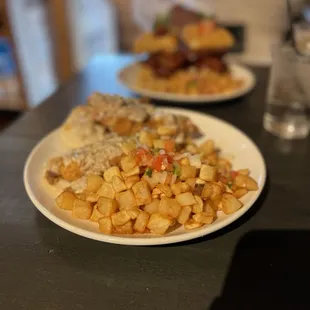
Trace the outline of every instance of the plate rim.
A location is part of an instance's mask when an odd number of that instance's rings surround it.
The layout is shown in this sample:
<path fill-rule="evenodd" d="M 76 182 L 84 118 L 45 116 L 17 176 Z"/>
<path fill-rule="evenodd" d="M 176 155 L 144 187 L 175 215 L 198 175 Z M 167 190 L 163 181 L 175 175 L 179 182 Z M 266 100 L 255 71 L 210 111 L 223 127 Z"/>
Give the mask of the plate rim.
<path fill-rule="evenodd" d="M 226 121 L 208 114 L 180 108 L 158 108 L 161 110 L 172 111 L 184 113 L 189 112 L 198 116 L 206 116 L 227 126 L 234 128 L 237 132 L 245 137 L 255 150 L 260 158 L 262 166 L 261 177 L 261 185 L 258 190 L 259 191 L 253 192 L 254 196 L 248 204 L 229 216 L 223 221 L 209 225 L 211 226 L 204 226 L 196 230 L 177 235 L 164 235 L 156 238 L 138 237 L 133 238 L 111 235 L 107 235 L 97 232 L 88 231 L 69 223 L 58 217 L 43 206 L 36 197 L 28 181 L 28 175 L 29 167 L 35 154 L 43 142 L 56 133 L 59 129 L 59 127 L 55 129 L 40 139 L 31 151 L 28 156 L 25 163 L 23 173 L 23 180 L 26 192 L 29 198 L 36 208 L 39 211 L 47 218 L 55 224 L 73 233 L 89 239 L 115 244 L 124 245 L 145 246 L 149 246 L 169 244 L 184 242 L 211 234 L 229 225 L 244 215 L 255 203 L 261 194 L 265 186 L 267 174 L 266 163 L 262 154 L 255 142 L 245 133 L 237 127 Z"/>
<path fill-rule="evenodd" d="M 167 101 L 186 104 L 209 104 L 218 103 L 238 98 L 243 96 L 248 93 L 252 91 L 257 84 L 256 77 L 252 70 L 245 65 L 241 65 L 233 63 L 228 64 L 229 67 L 234 70 L 242 70 L 248 75 L 249 79 L 249 85 L 238 90 L 232 93 L 225 94 L 201 95 L 183 95 L 171 93 L 159 92 L 154 91 L 145 89 L 126 82 L 123 76 L 130 70 L 135 70 L 140 64 L 139 62 L 135 62 L 125 66 L 117 72 L 117 79 L 119 83 L 128 89 L 137 94 L 143 96 L 149 97 L 156 100 Z"/>

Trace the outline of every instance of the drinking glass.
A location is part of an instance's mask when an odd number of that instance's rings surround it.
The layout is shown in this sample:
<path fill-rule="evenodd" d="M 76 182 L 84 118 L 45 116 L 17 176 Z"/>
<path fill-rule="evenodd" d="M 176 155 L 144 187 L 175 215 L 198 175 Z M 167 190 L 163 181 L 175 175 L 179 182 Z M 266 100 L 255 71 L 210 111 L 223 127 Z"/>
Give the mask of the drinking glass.
<path fill-rule="evenodd" d="M 289 45 L 278 45 L 273 47 L 272 54 L 272 62 L 267 97 L 267 102 L 264 117 L 264 128 L 268 131 L 282 138 L 289 139 L 297 139 L 304 138 L 308 135 L 310 127 L 310 108 L 310 58 L 297 54 L 294 48 Z"/>

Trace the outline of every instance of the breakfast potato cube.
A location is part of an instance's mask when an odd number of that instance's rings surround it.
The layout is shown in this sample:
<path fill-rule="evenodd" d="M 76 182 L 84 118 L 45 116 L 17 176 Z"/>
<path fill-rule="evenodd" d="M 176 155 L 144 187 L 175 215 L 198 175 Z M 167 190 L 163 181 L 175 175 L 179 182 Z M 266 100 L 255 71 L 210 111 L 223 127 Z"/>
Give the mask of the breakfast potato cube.
<path fill-rule="evenodd" d="M 111 184 L 104 182 L 101 186 L 97 192 L 97 194 L 101 197 L 103 197 L 113 199 L 115 198 L 115 192 Z"/>
<path fill-rule="evenodd" d="M 105 234 L 112 234 L 113 228 L 111 217 L 103 217 L 98 220 L 99 226 L 100 233 L 101 232 Z"/>
<path fill-rule="evenodd" d="M 122 157 L 120 164 L 123 171 L 126 172 L 127 172 L 133 169 L 137 164 L 136 159 L 131 156 L 127 155 L 127 156 Z"/>
<path fill-rule="evenodd" d="M 98 175 L 91 174 L 87 176 L 86 187 L 85 191 L 91 193 L 96 193 L 103 183 L 104 181 L 102 177 Z"/>
<path fill-rule="evenodd" d="M 196 176 L 196 167 L 190 166 L 181 166 L 181 172 L 180 179 L 184 181 L 189 178 L 195 178 Z"/>
<path fill-rule="evenodd" d="M 128 171 L 124 173 L 124 176 L 127 178 L 131 176 L 138 175 L 140 174 L 140 168 L 137 166 L 135 166 L 135 167 Z"/>
<path fill-rule="evenodd" d="M 216 210 L 214 210 L 214 209 L 210 203 L 206 202 L 204 205 L 204 210 L 203 212 L 209 216 L 212 217 L 214 217 L 215 219 L 216 215 Z"/>
<path fill-rule="evenodd" d="M 150 231 L 151 232 L 157 234 L 165 234 L 165 233 L 168 229 L 170 226 L 172 222 L 172 218 L 168 217 L 170 216 L 165 216 L 159 213 L 155 213 L 151 215 L 147 225 L 147 227 Z"/>
<path fill-rule="evenodd" d="M 195 195 L 194 197 L 196 201 L 196 202 L 192 207 L 193 214 L 194 213 L 199 213 L 203 211 L 203 207 L 204 205 L 203 201 L 200 196 Z"/>
<path fill-rule="evenodd" d="M 97 203 L 93 208 L 92 214 L 90 218 L 90 221 L 97 222 L 98 222 L 100 218 L 105 217 L 98 211 L 97 207 Z"/>
<path fill-rule="evenodd" d="M 194 219 L 189 219 L 184 225 L 185 229 L 189 230 L 201 227 L 204 224 L 195 221 Z"/>
<path fill-rule="evenodd" d="M 126 210 L 127 214 L 129 215 L 132 220 L 136 219 L 139 214 L 141 211 L 138 207 L 137 208 L 133 208 L 133 209 Z"/>
<path fill-rule="evenodd" d="M 78 179 L 82 176 L 82 172 L 81 172 L 79 163 L 73 160 L 69 164 L 65 165 L 61 165 L 60 169 L 60 173 L 64 179 L 70 182 L 74 181 Z"/>
<path fill-rule="evenodd" d="M 250 177 L 251 176 L 245 175 L 240 174 L 236 176 L 235 181 L 235 185 L 238 187 L 245 188 L 249 191 L 254 191 L 258 190 L 258 185 L 256 181 Z"/>
<path fill-rule="evenodd" d="M 207 183 L 206 181 L 199 178 L 197 178 L 195 183 L 198 185 L 203 185 Z"/>
<path fill-rule="evenodd" d="M 114 229 L 115 233 L 120 234 L 132 234 L 133 232 L 133 223 L 132 221 L 128 221 L 126 224 L 119 226 L 115 226 Z"/>
<path fill-rule="evenodd" d="M 217 175 L 217 168 L 204 164 L 201 167 L 200 171 L 199 178 L 205 181 L 216 181 Z"/>
<path fill-rule="evenodd" d="M 177 195 L 182 194 L 180 193 L 190 192 L 191 190 L 191 189 L 188 183 L 184 182 L 180 182 L 176 183 L 172 185 L 171 186 L 172 193 L 176 196 Z"/>
<path fill-rule="evenodd" d="M 189 220 L 192 210 L 193 209 L 189 206 L 183 206 L 181 210 L 177 219 L 178 223 L 182 224 L 183 225 Z"/>
<path fill-rule="evenodd" d="M 213 140 L 208 140 L 202 144 L 199 148 L 202 153 L 207 156 L 214 152 L 215 150 L 215 145 Z"/>
<path fill-rule="evenodd" d="M 116 176 L 122 177 L 120 171 L 119 167 L 117 166 L 113 166 L 109 168 L 104 172 L 104 180 L 109 183 L 113 182 L 112 181 L 113 176 L 118 175 Z"/>
<path fill-rule="evenodd" d="M 243 175 L 249 175 L 250 173 L 249 169 L 241 169 L 237 171 L 238 174 Z"/>
<path fill-rule="evenodd" d="M 76 199 L 74 203 L 73 209 L 72 212 L 72 216 L 79 219 L 88 219 L 91 217 L 93 208 L 92 207 L 91 203 L 87 201 L 83 201 L 78 199 Z"/>
<path fill-rule="evenodd" d="M 148 212 L 150 214 L 157 213 L 159 212 L 159 208 L 160 200 L 158 199 L 153 199 L 152 202 L 144 206 L 144 211 Z"/>
<path fill-rule="evenodd" d="M 116 200 L 119 206 L 119 209 L 122 210 L 128 210 L 138 206 L 135 195 L 134 194 L 132 190 L 126 190 L 128 191 L 121 192 L 116 194 Z"/>
<path fill-rule="evenodd" d="M 132 188 L 132 190 L 135 196 L 136 200 L 138 206 L 147 204 L 151 203 L 152 199 L 151 193 L 149 187 L 147 183 L 143 181 L 138 181 Z"/>
<path fill-rule="evenodd" d="M 63 191 L 56 199 L 56 203 L 59 208 L 66 210 L 73 210 L 75 200 L 77 199 L 74 193 L 70 191 Z"/>
<path fill-rule="evenodd" d="M 144 232 L 149 220 L 150 216 L 148 212 L 142 211 L 141 211 L 137 217 L 134 226 L 134 230 L 138 231 L 138 232 L 142 233 Z"/>
<path fill-rule="evenodd" d="M 130 215 L 126 212 L 128 211 L 124 210 L 113 214 L 111 217 L 112 221 L 112 224 L 115 226 L 121 226 L 125 224 L 131 220 Z"/>
<path fill-rule="evenodd" d="M 188 158 L 186 156 L 184 159 L 183 157 L 180 161 L 180 164 L 183 166 L 190 166 L 190 162 Z"/>
<path fill-rule="evenodd" d="M 219 205 L 220 205 L 222 200 L 222 196 L 219 196 L 214 199 L 212 201 L 211 199 L 206 202 L 212 207 L 214 211 L 218 211 L 219 209 Z"/>
<path fill-rule="evenodd" d="M 83 193 L 76 193 L 75 195 L 77 199 L 83 200 L 86 201 L 87 194 Z"/>
<path fill-rule="evenodd" d="M 97 193 L 88 193 L 90 194 L 86 194 L 85 199 L 81 199 L 84 200 L 88 201 L 92 203 L 96 203 L 100 197 Z"/>
<path fill-rule="evenodd" d="M 222 209 L 225 214 L 230 214 L 235 212 L 240 209 L 243 205 L 236 197 L 231 194 L 227 193 L 224 193 L 222 197 Z"/>
<path fill-rule="evenodd" d="M 121 148 L 124 153 L 124 154 L 128 155 L 129 154 L 133 151 L 136 150 L 136 143 L 133 141 L 128 141 L 123 143 L 122 142 Z"/>
<path fill-rule="evenodd" d="M 230 171 L 232 169 L 232 165 L 230 161 L 224 158 L 219 158 L 217 164 L 217 166 L 221 169 L 225 169 L 226 171 Z"/>
<path fill-rule="evenodd" d="M 208 183 L 206 183 L 203 187 L 201 194 L 201 198 L 204 200 L 206 200 L 210 198 L 213 192 L 212 186 Z"/>
<path fill-rule="evenodd" d="M 176 134 L 177 132 L 177 127 L 175 126 L 171 126 L 171 125 L 169 126 L 159 126 L 157 129 L 157 134 L 161 136 L 172 136 Z"/>
<path fill-rule="evenodd" d="M 113 199 L 102 197 L 98 200 L 97 204 L 97 208 L 100 213 L 104 216 L 110 216 L 116 212 L 117 210 L 117 205 L 115 200 Z"/>
<path fill-rule="evenodd" d="M 122 178 L 116 175 L 114 175 L 112 179 L 112 186 L 115 192 L 116 193 L 117 193 L 127 190 L 127 188 Z"/>
<path fill-rule="evenodd" d="M 211 200 L 215 200 L 216 199 L 223 194 L 225 190 L 224 187 L 223 187 L 219 184 L 215 182 L 210 182 L 209 185 L 210 185 L 212 189 L 212 193 L 210 197 Z"/>
<path fill-rule="evenodd" d="M 178 203 L 182 206 L 187 206 L 196 204 L 196 200 L 193 195 L 192 193 L 188 192 L 184 193 L 182 193 L 176 196 L 176 199 Z"/>
<path fill-rule="evenodd" d="M 208 165 L 215 166 L 217 165 L 218 161 L 218 155 L 216 151 L 214 151 L 214 152 L 206 156 L 205 159 Z"/>
<path fill-rule="evenodd" d="M 186 181 L 186 182 L 189 186 L 191 190 L 194 190 L 196 183 L 196 178 L 188 178 Z"/>
<path fill-rule="evenodd" d="M 153 146 L 154 148 L 163 149 L 165 148 L 165 144 L 163 140 L 159 139 L 155 139 L 153 142 Z"/>
<path fill-rule="evenodd" d="M 147 131 L 141 131 L 140 133 L 140 137 L 139 139 L 140 143 L 147 146 L 151 148 L 153 145 L 154 135 Z"/>
<path fill-rule="evenodd" d="M 125 184 L 127 188 L 127 189 L 131 189 L 133 185 L 140 181 L 140 177 L 137 175 L 132 175 L 134 176 L 130 176 L 125 179 Z"/>
<path fill-rule="evenodd" d="M 233 195 L 238 199 L 241 198 L 248 193 L 248 190 L 244 188 L 241 188 L 237 189 L 234 193 L 233 191 Z"/>
<path fill-rule="evenodd" d="M 199 223 L 206 224 L 210 224 L 214 221 L 214 217 L 209 214 L 206 212 L 199 212 L 201 213 L 194 214 L 193 217 L 194 220 Z"/>
<path fill-rule="evenodd" d="M 181 210 L 181 206 L 175 199 L 167 198 L 163 198 L 160 202 L 158 207 L 159 213 L 165 216 L 169 216 L 172 218 L 177 218 Z"/>
<path fill-rule="evenodd" d="M 165 184 L 158 184 L 155 189 L 157 188 L 157 189 L 167 197 L 169 198 L 172 197 L 172 192 L 170 186 L 169 186 Z"/>

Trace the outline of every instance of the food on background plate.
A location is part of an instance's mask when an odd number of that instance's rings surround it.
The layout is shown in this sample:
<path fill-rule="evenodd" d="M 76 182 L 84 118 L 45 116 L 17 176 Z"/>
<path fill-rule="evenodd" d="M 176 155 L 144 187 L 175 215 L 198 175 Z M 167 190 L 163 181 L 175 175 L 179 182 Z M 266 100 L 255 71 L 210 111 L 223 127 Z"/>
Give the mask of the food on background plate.
<path fill-rule="evenodd" d="M 234 38 L 228 30 L 216 24 L 215 20 L 207 19 L 200 15 L 182 7 L 176 6 L 169 12 L 167 17 L 155 22 L 153 32 L 143 34 L 134 42 L 133 49 L 135 53 L 147 53 L 146 59 L 140 63 L 136 83 L 138 87 L 155 91 L 192 95 L 207 94 L 216 94 L 229 93 L 243 86 L 243 81 L 233 77 L 224 59 L 225 54 L 234 46 Z"/>
<path fill-rule="evenodd" d="M 56 199 L 57 206 L 62 209 L 71 211 L 74 218 L 85 220 L 89 220 L 98 224 L 98 229 L 104 234 L 164 234 L 181 226 L 188 230 L 211 224 L 216 220 L 218 213 L 231 214 L 242 208 L 243 204 L 239 199 L 251 191 L 257 190 L 258 186 L 255 180 L 250 177 L 250 171 L 246 169 L 234 171 L 231 162 L 221 157 L 212 140 L 208 140 L 199 146 L 192 142 L 180 146 L 173 140 L 154 137 L 146 131 L 136 141 L 130 140 L 117 140 L 117 153 L 110 163 L 93 162 L 97 169 L 90 169 L 81 175 L 82 169 L 77 169 L 78 173 L 73 173 L 73 179 L 77 182 L 83 179 L 83 186 L 76 189 L 71 183 Z M 76 160 L 71 156 L 71 162 L 69 166 Z M 97 160 L 101 159 L 100 155 Z"/>
<path fill-rule="evenodd" d="M 179 115 L 175 115 L 156 111 L 155 107 L 143 99 L 139 99 L 127 98 L 114 95 L 102 94 L 95 91 L 88 99 L 86 105 L 79 106 L 73 110 L 60 128 L 61 136 L 67 145 L 71 147 L 81 147 L 99 141 L 105 140 L 107 135 L 132 136 L 138 133 L 145 128 L 155 132 L 165 127 L 170 127 L 175 130 L 166 135 L 173 138 L 186 140 L 185 139 L 199 134 L 199 131 L 189 118 Z"/>

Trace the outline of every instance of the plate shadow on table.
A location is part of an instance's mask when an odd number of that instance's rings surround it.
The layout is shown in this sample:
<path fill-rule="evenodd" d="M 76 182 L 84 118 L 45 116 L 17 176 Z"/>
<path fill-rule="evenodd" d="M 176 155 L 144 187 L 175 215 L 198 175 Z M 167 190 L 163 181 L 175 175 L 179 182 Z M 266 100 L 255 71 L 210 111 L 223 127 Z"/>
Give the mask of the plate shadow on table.
<path fill-rule="evenodd" d="M 221 295 L 214 300 L 211 306 L 207 310 L 249 310 L 274 309 L 289 310 L 310 309 L 309 287 L 310 269 L 310 230 L 259 230 L 247 233 L 240 239 L 236 247 L 222 290 Z"/>

